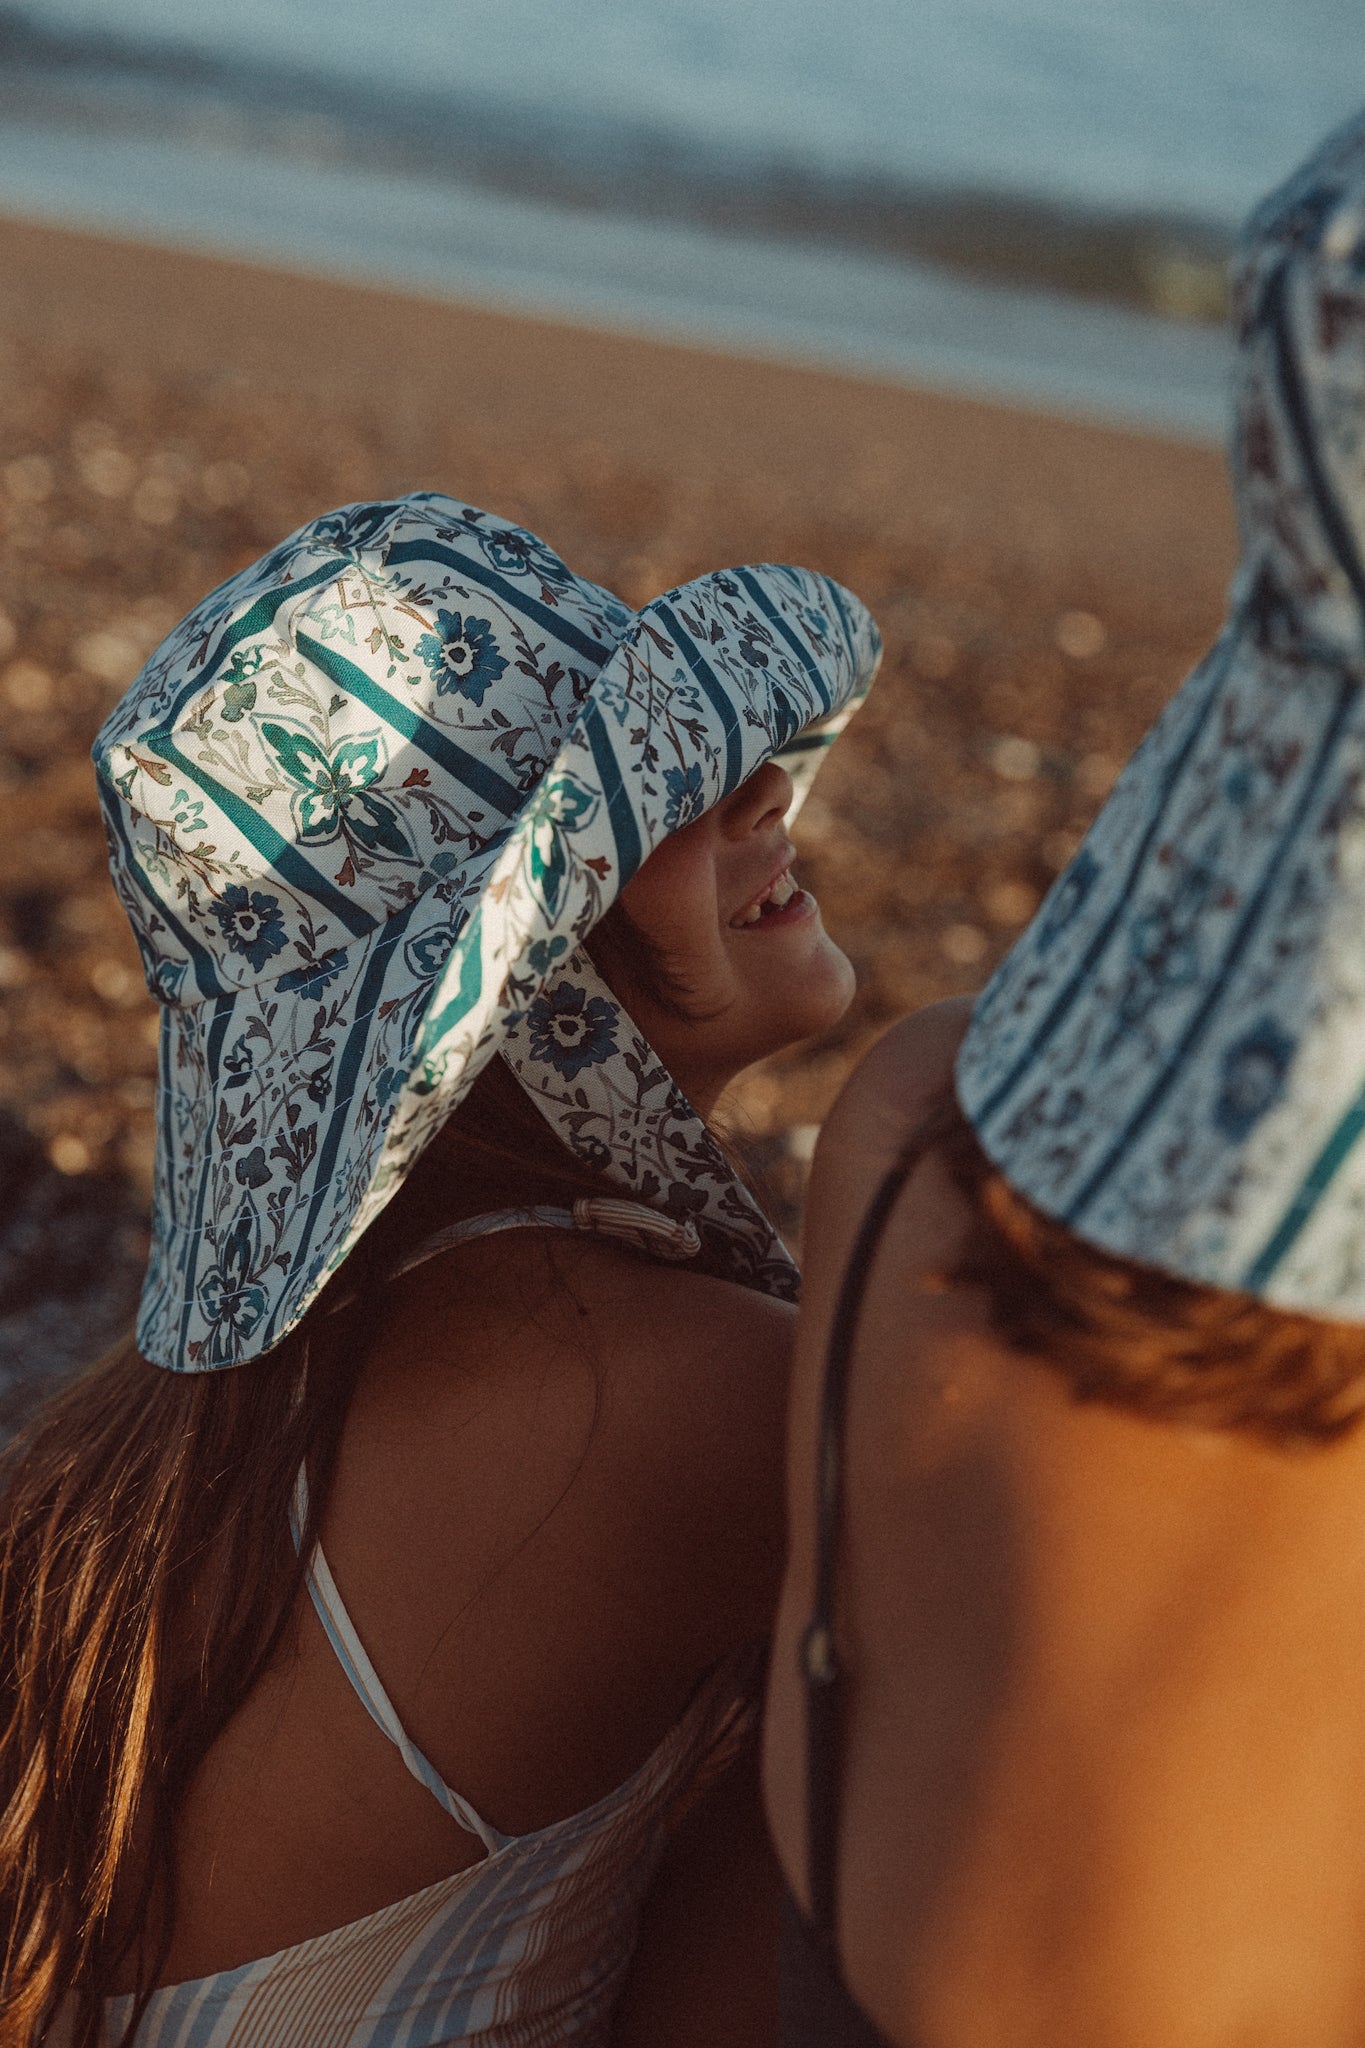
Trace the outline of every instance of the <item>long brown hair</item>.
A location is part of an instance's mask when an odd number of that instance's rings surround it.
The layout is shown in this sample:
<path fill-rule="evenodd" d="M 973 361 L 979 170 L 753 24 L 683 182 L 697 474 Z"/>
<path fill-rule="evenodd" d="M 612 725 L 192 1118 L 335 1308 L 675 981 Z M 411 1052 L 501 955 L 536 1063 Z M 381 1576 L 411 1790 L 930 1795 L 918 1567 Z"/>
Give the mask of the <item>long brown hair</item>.
<path fill-rule="evenodd" d="M 258 1363 L 203 1375 L 176 1375 L 147 1364 L 129 1340 L 51 1403 L 4 1457 L 0 1485 L 0 2048 L 31 2048 L 70 1996 L 76 2048 L 98 2040 L 104 1999 L 132 1956 L 138 1991 L 125 2039 L 131 2038 L 164 1963 L 174 1924 L 175 1826 L 184 1795 L 210 1747 L 288 1640 L 359 1371 L 382 1310 L 384 1273 L 394 1248 L 459 1215 L 529 1201 L 567 1201 L 585 1192 L 621 1192 L 568 1154 L 500 1060 L 494 1060 L 295 1333 Z M 287 1522 L 297 1471 L 308 1460 L 311 1519 L 296 1553 Z"/>
<path fill-rule="evenodd" d="M 1322 1445 L 1352 1430 L 1365 1412 L 1365 1328 L 1275 1307 L 1244 1292 L 1196 1283 L 1093 1246 L 1020 1196 L 988 1158 L 955 1101 L 938 1106 L 932 1143 L 973 1212 L 965 1251 L 946 1278 L 985 1290 L 992 1325 L 1004 1340 L 1062 1373 L 1077 1400 L 1105 1402 L 1156 1420 L 1246 1433 L 1281 1447 Z"/>

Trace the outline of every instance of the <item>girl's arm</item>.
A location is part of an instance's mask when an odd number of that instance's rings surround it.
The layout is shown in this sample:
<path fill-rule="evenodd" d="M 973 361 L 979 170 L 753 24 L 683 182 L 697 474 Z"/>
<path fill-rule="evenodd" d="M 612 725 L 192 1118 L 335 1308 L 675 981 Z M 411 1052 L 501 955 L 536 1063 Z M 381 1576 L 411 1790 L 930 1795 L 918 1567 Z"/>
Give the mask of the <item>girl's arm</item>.
<path fill-rule="evenodd" d="M 671 1844 L 645 1902 L 639 1944 L 616 2015 L 612 2048 L 777 2048 L 777 1939 L 780 1878 L 761 1813 L 756 1740 L 682 1825 Z"/>

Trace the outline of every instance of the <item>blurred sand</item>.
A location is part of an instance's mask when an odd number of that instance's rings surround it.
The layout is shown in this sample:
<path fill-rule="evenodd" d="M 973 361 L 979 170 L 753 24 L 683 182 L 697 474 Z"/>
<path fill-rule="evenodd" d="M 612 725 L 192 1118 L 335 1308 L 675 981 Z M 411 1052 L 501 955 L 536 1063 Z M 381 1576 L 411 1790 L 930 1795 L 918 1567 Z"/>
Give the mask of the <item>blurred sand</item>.
<path fill-rule="evenodd" d="M 87 750 L 100 719 L 167 628 L 203 592 L 305 519 L 333 504 L 420 486 L 441 488 L 534 527 L 577 568 L 639 602 L 705 569 L 742 559 L 791 559 L 839 576 L 874 608 L 888 643 L 882 682 L 824 774 L 799 831 L 805 874 L 861 975 L 857 1008 L 833 1038 L 757 1069 L 739 1088 L 739 1114 L 790 1212 L 799 1192 L 802 1152 L 857 1049 L 903 1009 L 978 985 L 1063 863 L 1127 752 L 1216 631 L 1234 543 L 1223 465 L 1216 453 L 1050 417 L 824 373 L 474 310 L 0 221 L 0 1117 L 0 1238 L 38 1186 L 109 1214 L 109 1245 L 85 1279 L 67 1276 L 69 1352 L 94 1348 L 126 1311 L 150 1169 L 155 1019 L 107 872 Z M 37 1248 L 17 1279 L 0 1265 L 0 1374 L 20 1369 L 45 1281 Z"/>

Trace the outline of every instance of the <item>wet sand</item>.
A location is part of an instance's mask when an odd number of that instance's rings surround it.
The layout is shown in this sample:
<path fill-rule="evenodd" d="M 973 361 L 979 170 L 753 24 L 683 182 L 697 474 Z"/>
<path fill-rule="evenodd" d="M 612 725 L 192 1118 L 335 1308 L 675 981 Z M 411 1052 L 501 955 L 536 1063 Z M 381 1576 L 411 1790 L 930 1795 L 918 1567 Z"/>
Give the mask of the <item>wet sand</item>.
<path fill-rule="evenodd" d="M 50 1228 L 8 1269 L 3 1248 L 38 1189 L 57 1215 L 108 1215 L 109 1241 L 63 1279 L 62 1357 L 93 1348 L 124 1313 L 149 1181 L 155 1019 L 108 876 L 87 751 L 99 721 L 169 624 L 203 592 L 303 520 L 333 504 L 421 486 L 444 489 L 536 528 L 576 567 L 638 603 L 705 569 L 743 559 L 790 559 L 837 575 L 873 606 L 887 641 L 886 665 L 872 700 L 826 769 L 799 832 L 805 875 L 861 975 L 857 1006 L 835 1036 L 757 1069 L 738 1089 L 737 1115 L 790 1210 L 811 1134 L 859 1047 L 902 1010 L 978 985 L 1065 860 L 1125 755 L 1216 631 L 1234 547 L 1222 459 L 1209 450 L 979 402 L 0 221 L 0 1388 L 33 1349 L 37 1307 L 52 1357 Z"/>

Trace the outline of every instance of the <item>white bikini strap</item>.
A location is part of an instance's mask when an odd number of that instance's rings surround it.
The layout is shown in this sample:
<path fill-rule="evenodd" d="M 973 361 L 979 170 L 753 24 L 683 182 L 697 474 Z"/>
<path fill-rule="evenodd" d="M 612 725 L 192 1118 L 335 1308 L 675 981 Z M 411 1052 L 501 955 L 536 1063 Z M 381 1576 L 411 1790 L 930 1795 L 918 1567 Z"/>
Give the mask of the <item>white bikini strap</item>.
<path fill-rule="evenodd" d="M 702 1245 L 695 1221 L 670 1217 L 633 1199 L 602 1196 L 577 1198 L 571 1208 L 541 1205 L 507 1209 L 460 1220 L 436 1232 L 397 1263 L 387 1268 L 383 1277 L 392 1281 L 458 1244 L 512 1229 L 549 1228 L 604 1235 L 670 1263 L 682 1263 L 696 1257 Z M 328 1313 L 337 1313 L 352 1305 L 356 1297 L 353 1291 L 336 1299 Z"/>
<path fill-rule="evenodd" d="M 357 1634 L 319 1543 L 308 1565 L 307 1583 L 315 1610 L 346 1677 L 380 1729 L 396 1746 L 408 1771 L 461 1827 L 478 1837 L 492 1853 L 514 1839 L 487 1824 L 472 1806 L 450 1787 L 407 1734 Z M 300 1467 L 289 1518 L 296 1550 L 299 1546 L 307 1519 L 309 1498 L 306 1471 Z"/>
<path fill-rule="evenodd" d="M 631 1199 L 600 1196 L 579 1197 L 570 1208 L 541 1205 L 510 1209 L 461 1220 L 438 1231 L 386 1272 L 389 1279 L 403 1275 L 455 1245 L 503 1231 L 521 1228 L 552 1228 L 605 1235 L 674 1264 L 693 1259 L 700 1250 L 700 1238 L 694 1221 L 673 1218 Z"/>
<path fill-rule="evenodd" d="M 700 1251 L 700 1237 L 692 1219 L 676 1220 L 631 1199 L 593 1196 L 576 1199 L 571 1209 L 540 1205 L 489 1213 L 459 1221 L 437 1232 L 386 1273 L 390 1280 L 406 1273 L 457 1244 L 510 1229 L 547 1227 L 603 1234 L 674 1263 L 689 1260 Z M 409 1738 L 355 1630 L 319 1543 L 308 1564 L 307 1585 L 315 1610 L 346 1677 L 380 1729 L 395 1744 L 408 1770 L 458 1823 L 495 1851 L 514 1838 L 491 1827 L 442 1777 Z M 289 1517 L 297 1551 L 307 1519 L 309 1495 L 305 1468 L 300 1467 Z M 339 1310 L 355 1297 L 349 1296 L 335 1304 Z"/>

